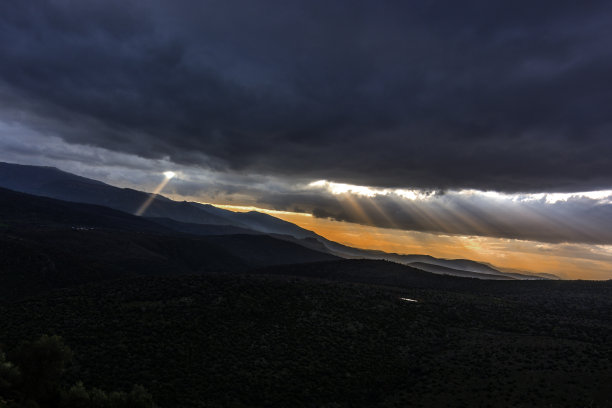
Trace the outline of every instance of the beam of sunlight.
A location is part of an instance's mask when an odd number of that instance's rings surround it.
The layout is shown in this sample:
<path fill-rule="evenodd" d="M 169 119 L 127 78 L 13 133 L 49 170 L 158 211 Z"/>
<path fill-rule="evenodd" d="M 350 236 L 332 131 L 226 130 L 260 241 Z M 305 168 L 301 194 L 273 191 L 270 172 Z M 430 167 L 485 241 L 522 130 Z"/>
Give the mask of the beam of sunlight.
<path fill-rule="evenodd" d="M 342 200 L 338 200 L 342 206 L 350 211 L 355 214 L 357 218 L 361 220 L 361 223 L 365 223 L 367 225 L 375 225 L 375 224 L 364 208 L 360 204 L 351 194 L 347 193 L 343 193 L 341 196 Z"/>
<path fill-rule="evenodd" d="M 368 204 L 384 219 L 387 224 L 388 227 L 395 229 L 399 229 L 399 226 L 397 224 L 387 213 L 380 205 L 375 202 L 377 201 L 371 198 L 372 197 L 368 197 Z"/>
<path fill-rule="evenodd" d="M 139 208 L 134 215 L 141 216 L 145 212 L 152 203 L 155 198 L 163 189 L 167 184 L 176 174 L 171 171 L 167 171 L 163 173 L 164 175 L 164 180 L 160 183 Z"/>

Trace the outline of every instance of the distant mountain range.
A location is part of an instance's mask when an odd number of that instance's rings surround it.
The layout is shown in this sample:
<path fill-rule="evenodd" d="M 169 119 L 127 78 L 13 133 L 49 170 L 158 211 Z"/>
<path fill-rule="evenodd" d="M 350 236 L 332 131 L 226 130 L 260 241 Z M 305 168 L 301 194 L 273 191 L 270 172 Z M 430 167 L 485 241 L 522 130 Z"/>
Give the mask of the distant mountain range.
<path fill-rule="evenodd" d="M 143 217 L 133 216 L 141 205 L 151 197 L 150 193 L 127 188 L 122 188 L 62 171 L 56 168 L 5 163 L 0 163 L 0 187 L 14 191 L 76 203 L 90 204 L 98 207 L 71 206 L 57 201 L 47 209 L 59 212 L 56 218 L 51 217 L 56 223 L 61 214 L 76 226 L 106 226 L 110 223 L 116 229 L 128 229 L 161 233 L 167 232 L 209 237 L 217 245 L 221 245 L 227 253 L 236 255 L 247 264 L 260 266 L 295 263 L 342 258 L 384 260 L 395 262 L 431 273 L 485 279 L 555 279 L 554 275 L 547 274 L 535 275 L 517 272 L 503 272 L 487 264 L 464 259 L 440 259 L 425 255 L 405 255 L 353 248 L 329 240 L 313 232 L 267 214 L 256 212 L 235 212 L 219 208 L 209 204 L 172 200 L 160 195 L 155 196 Z M 26 217 L 26 213 L 20 213 L 8 191 L 4 189 L 2 205 L 12 209 L 11 217 Z M 31 222 L 41 221 L 35 212 L 29 214 Z M 15 202 L 28 201 L 22 197 Z"/>

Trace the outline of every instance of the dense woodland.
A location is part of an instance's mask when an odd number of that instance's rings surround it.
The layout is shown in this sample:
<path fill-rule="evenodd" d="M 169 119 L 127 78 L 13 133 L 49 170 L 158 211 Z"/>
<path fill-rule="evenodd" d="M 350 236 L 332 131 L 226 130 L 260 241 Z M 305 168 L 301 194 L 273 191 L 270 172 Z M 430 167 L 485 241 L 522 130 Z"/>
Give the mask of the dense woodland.
<path fill-rule="evenodd" d="M 549 282 L 549 286 L 529 287 L 531 281 L 506 293 L 496 288 L 480 289 L 474 294 L 466 284 L 452 290 L 396 288 L 324 281 L 285 276 L 246 275 L 242 276 L 193 276 L 138 278 L 93 284 L 1 305 L 0 340 L 8 352 L 25 340 L 38 339 L 42 333 L 61 336 L 75 354 L 63 378 L 66 387 L 81 381 L 84 387 L 129 392 L 133 384 L 145 386 L 160 407 L 238 406 L 303 407 L 402 406 L 554 406 L 611 406 L 612 396 L 609 386 L 612 375 L 612 287 L 611 283 Z"/>

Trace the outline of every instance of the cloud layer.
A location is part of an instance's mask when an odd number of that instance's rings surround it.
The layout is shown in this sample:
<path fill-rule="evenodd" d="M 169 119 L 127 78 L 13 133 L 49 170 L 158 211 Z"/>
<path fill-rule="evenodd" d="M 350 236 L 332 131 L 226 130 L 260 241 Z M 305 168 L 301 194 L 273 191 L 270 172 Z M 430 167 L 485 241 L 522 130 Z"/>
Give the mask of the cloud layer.
<path fill-rule="evenodd" d="M 96 146 L 117 152 L 232 173 L 245 172 L 282 178 L 289 184 L 325 179 L 359 185 L 440 190 L 469 188 L 513 192 L 593 190 L 612 187 L 612 118 L 609 113 L 612 103 L 611 2 L 517 1 L 502 4 L 486 1 L 373 2 L 286 1 L 261 4 L 248 1 L 100 1 L 34 0 L 0 3 L 0 120 L 14 121 L 70 142 Z M 354 219 L 347 211 L 335 211 L 334 217 Z M 405 217 L 398 224 L 412 227 L 414 222 Z M 391 212 L 393 203 L 378 203 Z"/>

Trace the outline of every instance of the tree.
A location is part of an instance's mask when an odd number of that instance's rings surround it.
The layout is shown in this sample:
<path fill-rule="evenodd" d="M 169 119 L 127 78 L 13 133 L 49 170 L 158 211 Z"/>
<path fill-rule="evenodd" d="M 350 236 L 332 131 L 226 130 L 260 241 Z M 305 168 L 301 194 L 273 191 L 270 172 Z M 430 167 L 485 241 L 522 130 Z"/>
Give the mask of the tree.
<path fill-rule="evenodd" d="M 0 407 L 8 405 L 7 401 L 16 399 L 18 396 L 16 389 L 17 384 L 19 384 L 21 377 L 20 370 L 12 363 L 6 360 L 5 354 L 0 350 Z"/>
<path fill-rule="evenodd" d="M 21 382 L 20 386 L 22 393 L 30 399 L 43 402 L 49 401 L 58 398 L 58 392 L 61 376 L 72 358 L 72 353 L 69 347 L 65 345 L 61 337 L 44 335 L 37 340 L 23 343 L 19 348 L 16 354 L 16 363 L 21 372 Z"/>
<path fill-rule="evenodd" d="M 52 336 L 44 335 L 37 340 L 22 343 L 15 354 L 16 365 L 7 361 L 4 353 L 0 352 L 0 408 L 27 408 L 50 407 L 73 408 L 152 408 L 156 406 L 151 395 L 141 385 L 135 385 L 129 393 L 121 392 L 112 392 L 108 393 L 95 388 L 89 390 L 80 382 L 67 389 L 62 388 L 61 377 L 66 367 L 72 359 L 73 354 L 70 349 L 59 336 Z"/>

